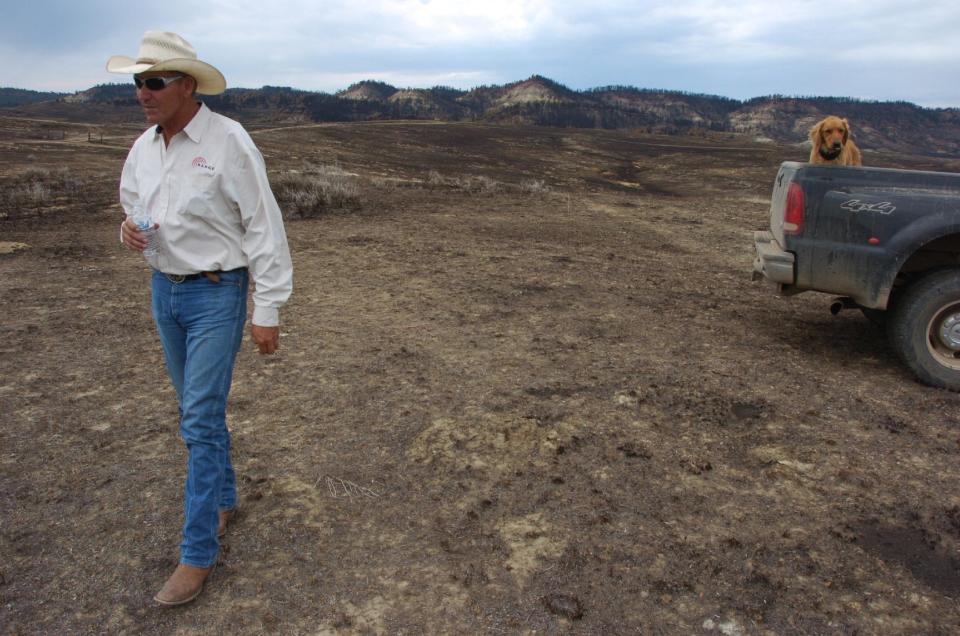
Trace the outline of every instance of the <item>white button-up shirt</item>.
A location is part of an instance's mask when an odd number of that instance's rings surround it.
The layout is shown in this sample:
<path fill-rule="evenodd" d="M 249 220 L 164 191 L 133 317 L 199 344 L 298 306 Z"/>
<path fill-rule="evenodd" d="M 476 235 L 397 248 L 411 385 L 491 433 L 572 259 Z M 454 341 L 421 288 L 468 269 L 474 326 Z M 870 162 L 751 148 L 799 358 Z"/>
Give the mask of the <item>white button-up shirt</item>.
<path fill-rule="evenodd" d="M 261 326 L 279 325 L 279 310 L 292 292 L 292 265 L 280 210 L 271 191 L 263 159 L 251 138 L 239 123 L 211 111 L 203 104 L 199 111 L 181 132 L 175 135 L 167 146 L 158 127 L 151 127 L 134 142 L 123 167 L 120 185 L 120 201 L 126 213 L 131 214 L 135 203 L 140 202 L 159 226 L 157 233 L 159 253 L 147 259 L 153 268 L 168 274 L 188 274 L 248 267 L 254 286 L 252 323 Z"/>

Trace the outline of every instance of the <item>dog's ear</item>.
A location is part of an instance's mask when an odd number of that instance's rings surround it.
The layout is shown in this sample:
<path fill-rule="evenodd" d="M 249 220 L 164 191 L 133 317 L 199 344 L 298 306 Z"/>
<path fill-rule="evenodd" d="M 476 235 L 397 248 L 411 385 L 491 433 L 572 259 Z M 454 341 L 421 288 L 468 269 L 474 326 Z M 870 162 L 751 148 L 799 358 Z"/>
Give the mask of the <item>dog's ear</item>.
<path fill-rule="evenodd" d="M 822 130 L 824 122 L 825 121 L 821 120 L 814 125 L 810 130 L 810 138 L 813 144 L 814 149 L 819 149 L 822 143 Z"/>
<path fill-rule="evenodd" d="M 848 120 L 845 118 L 843 118 L 842 121 L 844 125 L 843 144 L 846 144 L 848 141 L 850 133 L 850 126 Z"/>

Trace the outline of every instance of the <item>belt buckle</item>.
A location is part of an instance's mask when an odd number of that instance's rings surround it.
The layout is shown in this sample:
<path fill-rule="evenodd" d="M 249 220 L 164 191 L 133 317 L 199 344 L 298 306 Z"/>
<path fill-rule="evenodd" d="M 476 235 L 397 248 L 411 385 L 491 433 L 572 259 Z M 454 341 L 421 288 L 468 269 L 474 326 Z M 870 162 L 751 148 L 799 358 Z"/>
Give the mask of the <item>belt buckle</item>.
<path fill-rule="evenodd" d="M 180 284 L 186 279 L 186 275 L 179 275 L 165 274 L 169 281 L 175 284 Z"/>

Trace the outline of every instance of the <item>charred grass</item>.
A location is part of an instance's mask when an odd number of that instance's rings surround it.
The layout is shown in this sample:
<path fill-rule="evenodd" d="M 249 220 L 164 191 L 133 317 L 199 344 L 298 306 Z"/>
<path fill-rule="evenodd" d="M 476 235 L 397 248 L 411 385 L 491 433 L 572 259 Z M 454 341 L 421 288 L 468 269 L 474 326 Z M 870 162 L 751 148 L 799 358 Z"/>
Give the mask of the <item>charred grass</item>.
<path fill-rule="evenodd" d="M 729 138 L 667 138 L 617 132 L 384 122 L 265 130 L 255 133 L 281 199 L 324 179 L 350 184 L 342 200 L 323 192 L 315 212 L 293 214 L 286 225 L 296 268 L 295 296 L 284 310 L 282 353 L 267 359 L 242 349 L 228 411 L 242 501 L 215 575 L 195 605 L 171 612 L 155 609 L 149 600 L 176 562 L 184 454 L 177 436 L 175 406 L 149 316 L 144 264 L 116 246 L 117 207 L 42 207 L 37 215 L 0 219 L 1 240 L 26 246 L 0 256 L 0 293 L 5 309 L 0 350 L 0 517 L 0 620 L 11 633 L 219 633 L 522 633 L 911 634 L 956 632 L 960 501 L 957 395 L 917 385 L 897 364 L 874 327 L 857 314 L 829 315 L 829 299 L 810 294 L 784 301 L 750 279 L 751 231 L 765 226 L 766 198 L 778 164 L 803 152 Z M 63 163 L 70 175 L 89 175 L 90 200 L 112 196 L 124 151 L 37 139 L 30 150 L 40 164 Z M 28 175 L 31 161 L 6 168 Z"/>

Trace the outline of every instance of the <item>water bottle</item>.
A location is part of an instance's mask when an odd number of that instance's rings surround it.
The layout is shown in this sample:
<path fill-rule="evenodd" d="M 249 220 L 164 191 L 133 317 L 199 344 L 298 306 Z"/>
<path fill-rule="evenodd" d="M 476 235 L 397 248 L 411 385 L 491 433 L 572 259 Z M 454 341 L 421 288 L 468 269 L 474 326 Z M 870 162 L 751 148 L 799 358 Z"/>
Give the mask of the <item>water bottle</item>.
<path fill-rule="evenodd" d="M 148 211 L 139 202 L 134 204 L 131 213 L 134 223 L 143 234 L 147 241 L 147 245 L 142 254 L 148 257 L 156 255 L 159 251 L 157 230 Z"/>

